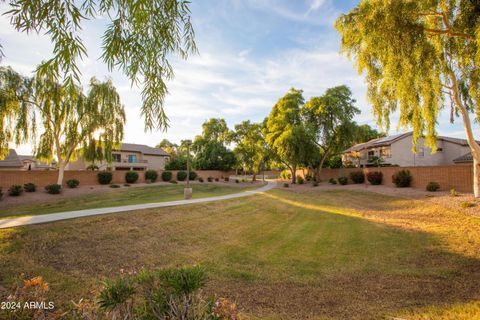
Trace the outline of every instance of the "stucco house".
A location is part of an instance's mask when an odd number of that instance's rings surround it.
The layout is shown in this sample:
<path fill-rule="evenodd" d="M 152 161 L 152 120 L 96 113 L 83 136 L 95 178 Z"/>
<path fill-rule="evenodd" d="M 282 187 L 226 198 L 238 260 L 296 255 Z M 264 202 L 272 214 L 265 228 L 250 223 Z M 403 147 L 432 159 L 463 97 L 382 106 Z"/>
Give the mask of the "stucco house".
<path fill-rule="evenodd" d="M 38 160 L 32 155 L 18 155 L 18 157 L 22 163 L 23 167 L 23 170 L 55 170 L 56 168 L 56 162 L 52 160 L 52 163 L 47 163 L 43 161 Z"/>
<path fill-rule="evenodd" d="M 0 160 L 0 170 L 21 170 L 23 169 L 23 165 L 19 157 L 14 149 L 9 149 L 9 154 L 4 158 L 6 159 Z"/>
<path fill-rule="evenodd" d="M 378 157 L 382 158 L 385 165 L 411 166 L 429 166 L 454 164 L 459 157 L 469 153 L 470 149 L 466 140 L 462 139 L 440 136 L 437 139 L 437 152 L 432 154 L 431 149 L 424 145 L 424 141 L 421 137 L 417 145 L 417 153 L 412 153 L 412 132 L 408 132 L 382 138 L 374 139 L 362 144 L 358 144 L 342 152 L 342 160 L 344 165 L 365 166 L 369 166 L 369 160 L 374 157 Z"/>
<path fill-rule="evenodd" d="M 94 164 L 101 170 L 105 169 L 109 167 L 113 170 L 128 170 L 143 171 L 152 169 L 153 170 L 165 170 L 165 165 L 170 159 L 170 154 L 160 148 L 156 148 L 140 144 L 122 143 L 119 149 L 112 152 L 112 156 L 113 160 L 111 164 L 104 162 Z M 81 157 L 77 161 L 71 162 L 67 165 L 66 170 L 86 170 L 92 163 L 85 162 Z"/>

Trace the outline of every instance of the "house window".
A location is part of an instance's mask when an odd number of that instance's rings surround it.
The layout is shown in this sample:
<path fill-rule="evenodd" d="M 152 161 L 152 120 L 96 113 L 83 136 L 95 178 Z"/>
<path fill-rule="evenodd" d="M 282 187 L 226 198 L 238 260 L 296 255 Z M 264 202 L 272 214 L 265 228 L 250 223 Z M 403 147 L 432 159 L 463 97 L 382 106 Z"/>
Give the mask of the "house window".
<path fill-rule="evenodd" d="M 375 156 L 375 151 L 373 150 L 369 151 L 368 152 L 368 159 L 370 159 Z"/>
<path fill-rule="evenodd" d="M 139 162 L 137 160 L 137 155 L 128 155 L 128 162 L 131 163 L 135 163 Z"/>
<path fill-rule="evenodd" d="M 418 147 L 417 150 L 417 156 L 420 157 L 424 157 L 424 148 L 422 147 Z"/>
<path fill-rule="evenodd" d="M 121 162 L 121 154 L 114 153 L 113 152 L 112 157 L 113 162 Z"/>
<path fill-rule="evenodd" d="M 380 156 L 384 158 L 390 158 L 391 156 L 391 149 L 389 148 L 382 148 L 380 152 Z"/>
<path fill-rule="evenodd" d="M 443 148 L 439 147 L 437 147 L 437 152 L 443 152 Z"/>

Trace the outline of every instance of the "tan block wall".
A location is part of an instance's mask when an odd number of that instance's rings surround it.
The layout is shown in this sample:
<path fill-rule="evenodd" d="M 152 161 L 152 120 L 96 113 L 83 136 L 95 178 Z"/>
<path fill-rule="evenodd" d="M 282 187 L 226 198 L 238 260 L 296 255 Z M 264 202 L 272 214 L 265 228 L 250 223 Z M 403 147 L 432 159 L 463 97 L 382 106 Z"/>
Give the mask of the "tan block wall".
<path fill-rule="evenodd" d="M 331 178 L 337 178 L 341 176 L 345 176 L 349 177 L 350 172 L 362 170 L 365 174 L 371 171 L 379 171 L 383 173 L 383 180 L 382 184 L 388 186 L 395 186 L 392 182 L 392 175 L 401 170 L 409 170 L 413 178 L 412 183 L 412 187 L 424 190 L 427 184 L 432 181 L 440 183 L 440 190 L 449 190 L 454 187 L 457 191 L 470 193 L 473 192 L 473 169 L 472 165 L 446 165 L 444 166 L 432 166 L 410 167 L 395 167 L 367 168 L 363 169 L 355 168 L 323 169 L 319 178 L 323 181 L 327 181 Z M 303 176 L 306 171 L 298 170 L 297 175 Z"/>

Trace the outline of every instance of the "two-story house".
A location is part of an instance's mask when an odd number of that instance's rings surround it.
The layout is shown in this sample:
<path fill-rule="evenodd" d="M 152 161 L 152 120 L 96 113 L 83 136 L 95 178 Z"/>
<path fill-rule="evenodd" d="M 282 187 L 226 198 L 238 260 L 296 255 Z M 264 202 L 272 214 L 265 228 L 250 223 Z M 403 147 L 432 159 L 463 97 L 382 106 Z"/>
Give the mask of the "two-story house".
<path fill-rule="evenodd" d="M 374 139 L 362 144 L 358 144 L 342 152 L 342 160 L 344 165 L 365 166 L 371 165 L 369 161 L 376 156 L 383 160 L 383 164 L 387 165 L 410 166 L 430 166 L 454 164 L 454 160 L 470 151 L 467 140 L 441 136 L 437 137 L 437 152 L 433 154 L 430 148 L 424 145 L 424 140 L 420 138 L 416 148 L 417 152 L 412 152 L 413 145 L 412 140 L 412 132 L 407 132 L 382 138 Z"/>
<path fill-rule="evenodd" d="M 101 170 L 105 169 L 109 167 L 113 170 L 131 170 L 142 171 L 151 169 L 156 170 L 165 170 L 165 164 L 170 160 L 170 155 L 161 148 L 150 147 L 146 145 L 126 143 L 122 143 L 119 149 L 112 152 L 112 158 L 113 160 L 111 164 L 103 162 L 93 164 Z M 80 158 L 76 161 L 72 162 L 67 165 L 66 170 L 87 170 L 92 163 L 87 162 Z"/>

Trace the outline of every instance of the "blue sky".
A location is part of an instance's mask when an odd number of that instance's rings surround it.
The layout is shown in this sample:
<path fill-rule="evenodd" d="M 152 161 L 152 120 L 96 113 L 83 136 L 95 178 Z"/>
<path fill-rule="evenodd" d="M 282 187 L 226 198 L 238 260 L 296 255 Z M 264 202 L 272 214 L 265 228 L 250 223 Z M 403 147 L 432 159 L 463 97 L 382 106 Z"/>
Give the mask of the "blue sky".
<path fill-rule="evenodd" d="M 347 0 L 193 0 L 191 7 L 199 54 L 183 61 L 172 58 L 176 77 L 168 84 L 170 93 L 166 99 L 165 106 L 171 125 L 167 132 L 158 131 L 145 132 L 140 113 L 141 100 L 139 88 L 131 88 L 126 78 L 119 72 L 110 73 L 100 60 L 100 44 L 105 22 L 101 19 L 87 23 L 82 36 L 87 45 L 89 56 L 80 63 L 84 84 L 92 76 L 99 78 L 111 77 L 120 94 L 127 111 L 127 122 L 124 142 L 141 143 L 154 145 L 165 137 L 176 142 L 187 138 L 191 139 L 201 132 L 201 124 L 210 117 L 224 117 L 231 128 L 242 120 L 262 121 L 276 101 L 292 87 L 304 90 L 305 99 L 320 95 L 329 87 L 345 84 L 351 88 L 362 112 L 355 121 L 375 125 L 370 106 L 366 100 L 366 87 L 362 76 L 358 75 L 353 63 L 339 54 L 339 37 L 332 25 L 340 14 L 354 7 L 359 1 Z M 25 74 L 31 73 L 39 62 L 51 56 L 51 43 L 46 36 L 19 34 L 10 25 L 7 17 L 1 16 L 0 21 L 0 38 L 6 57 L 1 64 L 10 65 Z M 465 134 L 459 120 L 456 125 L 449 125 L 447 111 L 440 117 L 438 130 L 440 134 L 463 138 Z M 25 145 L 16 147 L 22 153 L 30 153 L 32 147 Z M 0 3 L 0 12 L 5 12 L 9 5 Z M 396 133 L 395 118 L 393 124 L 390 133 Z"/>

